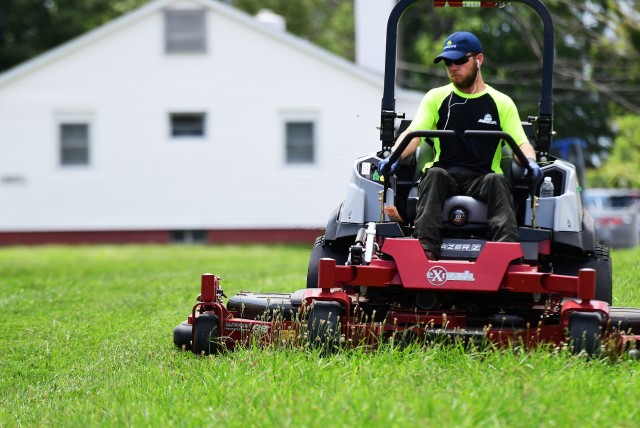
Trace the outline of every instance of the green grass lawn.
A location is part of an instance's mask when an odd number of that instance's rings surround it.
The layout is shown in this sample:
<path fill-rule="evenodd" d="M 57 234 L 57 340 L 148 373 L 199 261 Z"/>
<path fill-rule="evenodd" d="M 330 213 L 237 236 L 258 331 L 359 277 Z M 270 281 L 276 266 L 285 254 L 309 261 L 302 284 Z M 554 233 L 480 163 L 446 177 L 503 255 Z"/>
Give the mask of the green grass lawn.
<path fill-rule="evenodd" d="M 304 287 L 309 248 L 278 246 L 81 246 L 77 247 L 0 248 L 0 426 L 115 426 L 326 427 L 450 427 L 637 427 L 640 420 L 640 362 L 622 361 L 616 363 L 584 360 L 556 352 L 538 351 L 465 352 L 457 348 L 430 348 L 384 349 L 370 354 L 356 349 L 325 358 L 303 350 L 268 350 L 248 349 L 221 356 L 203 358 L 177 351 L 172 344 L 172 328 L 185 319 L 199 291 L 199 274 L 210 271 L 221 276 L 227 296 L 241 290 L 264 291 L 291 291 Z M 640 306 L 640 250 L 614 251 L 614 305 Z"/>

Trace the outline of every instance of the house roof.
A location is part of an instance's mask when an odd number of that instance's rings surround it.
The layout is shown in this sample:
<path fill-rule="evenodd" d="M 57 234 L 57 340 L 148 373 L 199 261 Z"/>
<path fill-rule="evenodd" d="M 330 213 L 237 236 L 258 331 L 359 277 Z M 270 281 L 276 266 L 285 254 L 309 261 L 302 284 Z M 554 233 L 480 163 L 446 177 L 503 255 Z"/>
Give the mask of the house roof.
<path fill-rule="evenodd" d="M 38 70 L 103 38 L 107 37 L 125 27 L 131 25 L 161 10 L 181 1 L 182 0 L 154 0 L 101 26 L 10 69 L 0 74 L 0 88 L 20 78 Z M 367 81 L 382 88 L 383 82 L 381 78 L 358 67 L 355 64 L 290 33 L 272 28 L 259 22 L 251 16 L 231 6 L 216 0 L 190 0 L 190 1 L 246 26 L 267 36 L 278 40 L 290 46 L 348 73 L 361 80 Z M 398 95 L 402 95 L 415 97 L 417 92 L 401 90 Z"/>

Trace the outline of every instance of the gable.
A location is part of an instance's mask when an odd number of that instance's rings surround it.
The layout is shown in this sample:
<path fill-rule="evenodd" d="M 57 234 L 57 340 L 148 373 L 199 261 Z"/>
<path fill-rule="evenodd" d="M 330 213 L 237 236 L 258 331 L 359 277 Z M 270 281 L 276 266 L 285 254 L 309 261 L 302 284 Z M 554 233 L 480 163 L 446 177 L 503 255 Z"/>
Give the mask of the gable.
<path fill-rule="evenodd" d="M 36 57 L 5 72 L 0 75 L 0 89 L 12 82 L 25 77 L 78 52 L 85 49 L 91 49 L 106 39 L 116 36 L 133 26 L 138 26 L 151 17 L 160 13 L 165 9 L 190 10 L 200 8 L 211 12 L 221 20 L 231 21 L 242 26 L 246 30 L 285 45 L 290 49 L 303 53 L 310 57 L 335 67 L 361 80 L 368 81 L 373 84 L 379 84 L 379 78 L 361 70 L 352 63 L 291 34 L 273 29 L 258 22 L 252 17 L 230 6 L 215 0 L 156 0 L 62 45 Z M 162 27 L 159 33 L 152 35 L 160 37 L 164 34 Z M 227 34 L 226 40 L 230 39 Z"/>

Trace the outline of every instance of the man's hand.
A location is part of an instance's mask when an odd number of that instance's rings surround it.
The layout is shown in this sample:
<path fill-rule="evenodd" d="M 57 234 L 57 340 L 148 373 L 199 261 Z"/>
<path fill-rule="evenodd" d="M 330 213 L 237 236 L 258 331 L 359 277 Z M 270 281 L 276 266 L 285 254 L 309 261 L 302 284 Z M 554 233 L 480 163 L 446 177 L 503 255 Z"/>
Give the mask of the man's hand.
<path fill-rule="evenodd" d="M 388 171 L 383 172 L 383 167 L 384 169 L 387 165 L 389 161 L 391 156 L 389 156 L 378 163 L 378 166 L 377 166 L 379 174 L 383 175 L 384 173 L 391 174 L 394 172 L 398 165 L 399 159 L 395 162 L 389 167 L 388 166 Z"/>
<path fill-rule="evenodd" d="M 534 159 L 528 158 L 528 164 L 526 170 L 525 177 L 529 179 L 531 189 L 536 189 L 537 185 L 543 178 L 543 174 L 540 167 Z"/>

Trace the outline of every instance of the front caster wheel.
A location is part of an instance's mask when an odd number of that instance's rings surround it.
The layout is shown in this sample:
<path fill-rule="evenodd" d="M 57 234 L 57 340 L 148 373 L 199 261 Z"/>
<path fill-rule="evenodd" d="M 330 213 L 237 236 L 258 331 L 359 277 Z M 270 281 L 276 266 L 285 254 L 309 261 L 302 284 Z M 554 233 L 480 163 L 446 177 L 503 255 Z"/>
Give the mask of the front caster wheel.
<path fill-rule="evenodd" d="M 569 322 L 569 336 L 571 352 L 576 355 L 583 353 L 590 357 L 598 356 L 601 352 L 602 340 L 602 334 L 603 318 L 601 314 L 596 312 L 574 312 L 570 315 Z"/>
<path fill-rule="evenodd" d="M 208 313 L 204 313 L 195 319 L 195 328 L 193 342 L 193 352 L 197 355 L 206 354 L 204 355 L 214 354 L 218 352 L 220 348 L 219 343 L 220 339 L 219 328 L 219 318 L 214 314 Z"/>
<path fill-rule="evenodd" d="M 332 353 L 337 351 L 340 345 L 341 329 L 341 315 L 343 311 L 342 305 L 337 302 L 329 302 L 317 301 L 312 304 L 309 314 L 307 326 L 308 328 L 308 342 L 311 347 L 316 349 L 320 349 L 325 353 Z"/>

